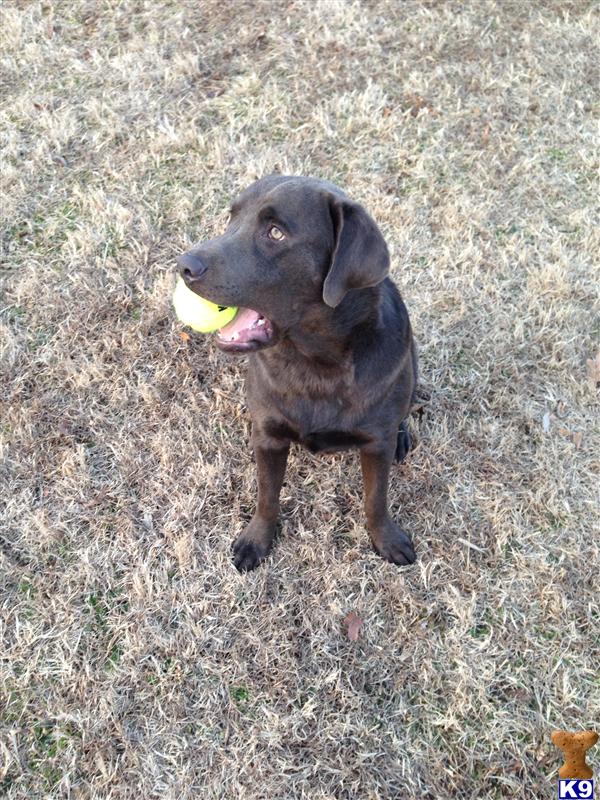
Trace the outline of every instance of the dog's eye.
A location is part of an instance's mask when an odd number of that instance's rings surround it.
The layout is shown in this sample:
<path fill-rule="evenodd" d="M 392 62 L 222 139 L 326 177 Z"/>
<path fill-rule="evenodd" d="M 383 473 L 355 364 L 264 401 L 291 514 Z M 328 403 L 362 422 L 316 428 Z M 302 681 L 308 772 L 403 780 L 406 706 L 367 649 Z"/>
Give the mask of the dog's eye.
<path fill-rule="evenodd" d="M 268 231 L 268 237 L 274 240 L 279 241 L 283 240 L 285 237 L 285 235 L 276 225 L 271 225 Z"/>

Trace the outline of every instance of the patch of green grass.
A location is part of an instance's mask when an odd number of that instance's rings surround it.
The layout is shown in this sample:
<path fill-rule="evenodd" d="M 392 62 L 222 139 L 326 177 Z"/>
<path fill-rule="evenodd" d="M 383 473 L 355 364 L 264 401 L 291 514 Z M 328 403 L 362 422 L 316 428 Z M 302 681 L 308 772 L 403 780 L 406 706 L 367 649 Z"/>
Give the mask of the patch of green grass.
<path fill-rule="evenodd" d="M 27 578 L 22 578 L 17 587 L 19 592 L 23 594 L 29 598 L 34 598 L 37 594 L 38 590 Z"/>
<path fill-rule="evenodd" d="M 568 154 L 563 150 L 559 148 L 552 148 L 548 151 L 548 155 L 551 160 L 557 163 L 562 163 L 568 158 Z"/>
<path fill-rule="evenodd" d="M 508 237 L 512 236 L 520 231 L 519 226 L 514 222 L 510 223 L 510 224 L 502 226 L 498 226 L 494 229 L 494 233 L 496 240 L 500 242 L 505 240 Z"/>
<path fill-rule="evenodd" d="M 489 625 L 485 623 L 479 623 L 469 629 L 469 635 L 476 639 L 482 639 L 486 638 L 489 634 L 491 629 Z"/>
<path fill-rule="evenodd" d="M 9 305 L 3 313 L 0 319 L 5 319 L 11 322 L 18 322 L 26 317 L 26 309 L 18 305 Z"/>
<path fill-rule="evenodd" d="M 85 602 L 89 610 L 93 615 L 93 622 L 100 630 L 106 630 L 107 626 L 107 619 L 111 610 L 117 610 L 125 613 L 129 609 L 129 604 L 127 599 L 121 596 L 121 592 L 113 589 L 110 589 L 103 592 L 95 592 L 91 593 L 86 597 Z"/>
<path fill-rule="evenodd" d="M 120 663 L 122 655 L 123 655 L 124 649 L 121 645 L 115 643 L 112 647 L 109 653 L 106 664 L 107 668 L 114 668 Z"/>
<path fill-rule="evenodd" d="M 250 693 L 249 689 L 243 686 L 236 686 L 230 688 L 230 694 L 232 698 L 236 704 L 239 708 L 245 708 L 250 698 Z"/>
<path fill-rule="evenodd" d="M 555 630 L 549 628 L 545 628 L 537 627 L 536 630 L 537 635 L 541 638 L 550 641 L 552 641 L 560 637 L 560 633 Z"/>
<path fill-rule="evenodd" d="M 57 732 L 53 726 L 39 724 L 34 727 L 33 732 L 37 748 L 40 753 L 51 758 L 55 757 L 57 753 L 64 749 L 68 743 L 68 737 Z"/>
<path fill-rule="evenodd" d="M 39 328 L 32 331 L 29 346 L 29 348 L 33 353 L 50 342 L 55 332 L 49 329 Z"/>
<path fill-rule="evenodd" d="M 103 234 L 102 241 L 99 247 L 99 253 L 103 259 L 114 258 L 123 250 L 127 247 L 127 242 L 122 233 L 111 227 L 108 227 Z"/>
<path fill-rule="evenodd" d="M 63 779 L 63 772 L 60 768 L 47 766 L 41 769 L 40 773 L 45 783 L 47 789 L 50 790 L 57 786 L 57 784 Z"/>
<path fill-rule="evenodd" d="M 90 608 L 94 616 L 94 621 L 97 626 L 102 629 L 105 629 L 107 624 L 106 619 L 109 611 L 109 607 L 102 596 L 95 593 L 93 593 L 87 596 L 86 602 Z"/>
<path fill-rule="evenodd" d="M 5 681 L 4 688 L 6 692 L 6 701 L 2 711 L 2 715 L 5 723 L 9 725 L 18 721 L 23 712 L 24 706 L 23 700 L 20 692 L 15 689 L 8 688 L 9 683 Z"/>

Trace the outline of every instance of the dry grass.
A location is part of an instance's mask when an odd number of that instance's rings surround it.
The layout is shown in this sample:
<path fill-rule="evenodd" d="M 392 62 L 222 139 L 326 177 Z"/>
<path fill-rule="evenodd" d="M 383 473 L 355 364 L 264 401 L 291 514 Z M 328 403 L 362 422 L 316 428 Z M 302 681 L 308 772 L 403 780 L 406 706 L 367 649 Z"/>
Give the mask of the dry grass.
<path fill-rule="evenodd" d="M 2 346 L 2 608 L 0 790 L 9 798 L 229 799 L 554 798 L 559 754 L 550 741 L 550 729 L 597 726 L 600 718 L 598 581 L 597 396 L 585 366 L 597 349 L 599 210 L 596 196 L 599 9 L 589 2 L 223 2 L 119 2 L 5 3 L 2 10 L 5 257 L 0 322 Z M 413 568 L 397 570 L 372 554 L 364 530 L 357 454 L 320 457 L 294 450 L 284 491 L 283 535 L 265 567 L 241 577 L 230 564 L 230 543 L 254 509 L 254 475 L 242 389 L 243 362 L 221 356 L 205 337 L 182 342 L 169 306 L 174 253 L 222 226 L 228 200 L 255 177 L 277 170 L 328 177 L 365 203 L 383 227 L 394 255 L 394 273 L 409 306 L 421 351 L 422 381 L 433 397 L 420 424 L 418 449 L 392 477 L 393 510 L 415 537 L 419 560 Z M 341 620 L 354 609 L 365 622 L 358 642 L 348 641 Z"/>

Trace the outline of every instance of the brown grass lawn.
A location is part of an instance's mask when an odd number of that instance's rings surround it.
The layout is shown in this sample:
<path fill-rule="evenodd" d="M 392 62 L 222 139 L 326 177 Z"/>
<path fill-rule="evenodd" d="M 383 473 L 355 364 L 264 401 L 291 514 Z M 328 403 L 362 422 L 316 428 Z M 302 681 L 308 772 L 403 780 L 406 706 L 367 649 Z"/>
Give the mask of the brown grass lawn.
<path fill-rule="evenodd" d="M 0 791 L 5 797 L 152 800 L 341 800 L 555 797 L 560 755 L 549 739 L 552 728 L 600 727 L 599 639 L 598 402 L 592 361 L 598 350 L 598 146 L 600 10 L 591 2 L 341 0 L 137 2 L 4 2 L 2 10 L 2 113 L 4 252 L 0 314 L 2 357 Z M 255 486 L 243 389 L 244 362 L 221 355 L 208 336 L 182 340 L 170 306 L 175 253 L 222 228 L 229 199 L 254 178 L 275 171 L 327 177 L 366 205 L 388 236 L 394 275 L 409 306 L 421 356 L 421 384 L 432 399 L 412 424 L 420 442 L 405 464 L 393 471 L 392 509 L 414 537 L 419 562 L 403 570 L 383 562 L 371 551 L 364 528 L 358 454 L 314 455 L 294 449 L 284 489 L 282 534 L 265 566 L 240 576 L 230 562 L 230 545 L 253 510 Z M 342 620 L 352 610 L 365 622 L 358 641 L 349 641 Z M 600 747 L 589 756 L 600 778 Z"/>

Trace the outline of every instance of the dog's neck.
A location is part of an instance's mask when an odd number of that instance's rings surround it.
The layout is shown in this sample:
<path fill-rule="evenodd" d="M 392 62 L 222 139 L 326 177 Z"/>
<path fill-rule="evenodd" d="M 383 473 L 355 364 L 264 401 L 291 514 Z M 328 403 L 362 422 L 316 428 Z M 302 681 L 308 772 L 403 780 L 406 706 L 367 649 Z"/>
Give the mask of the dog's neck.
<path fill-rule="evenodd" d="M 293 347 L 308 361 L 322 368 L 345 368 L 348 364 L 352 351 L 357 345 L 361 346 L 365 344 L 364 339 L 381 324 L 381 286 L 376 286 L 358 291 L 349 292 L 339 306 L 329 309 L 329 314 L 323 314 L 323 306 L 316 307 L 314 315 L 309 312 L 302 321 L 286 334 L 285 341 L 287 347 Z M 357 337 L 357 329 L 361 330 Z"/>

